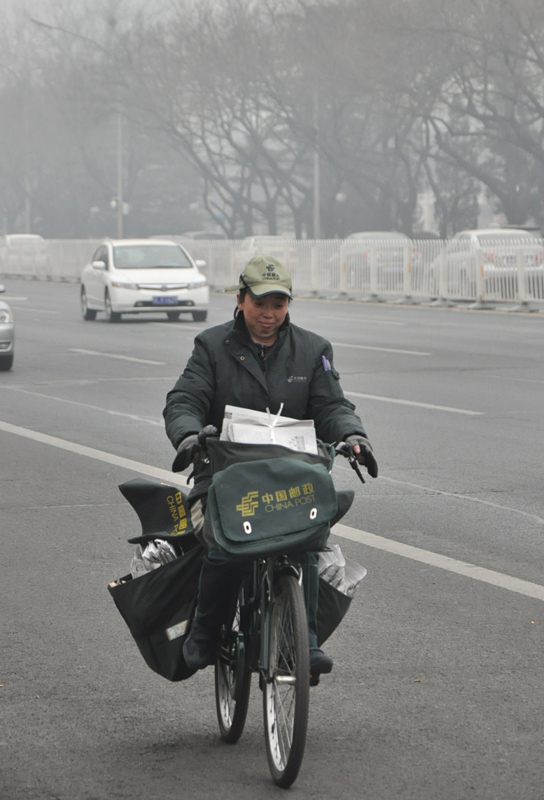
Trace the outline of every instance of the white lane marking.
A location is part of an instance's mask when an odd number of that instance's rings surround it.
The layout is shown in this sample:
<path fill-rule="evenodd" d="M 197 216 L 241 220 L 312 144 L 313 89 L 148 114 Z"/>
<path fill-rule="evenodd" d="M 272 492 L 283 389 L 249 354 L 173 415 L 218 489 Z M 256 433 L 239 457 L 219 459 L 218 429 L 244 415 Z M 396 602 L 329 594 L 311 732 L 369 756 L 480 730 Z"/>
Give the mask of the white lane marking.
<path fill-rule="evenodd" d="M 408 323 L 397 321 L 387 320 L 372 318 L 350 317 L 345 316 L 345 317 L 327 315 L 323 315 L 320 319 L 326 319 L 342 321 L 350 321 L 373 324 L 381 324 L 397 326 L 406 326 Z"/>
<path fill-rule="evenodd" d="M 338 523 L 332 530 L 333 533 L 347 539 L 403 557 L 501 588 L 539 600 L 544 601 L 544 586 L 481 567 L 409 545 L 375 535 L 368 532 L 351 528 Z"/>
<path fill-rule="evenodd" d="M 50 400 L 67 403 L 88 408 L 112 415 L 116 416 L 125 417 L 153 424 L 163 425 L 162 419 L 158 421 L 150 418 L 142 417 L 104 408 L 81 402 L 56 397 L 15 386 L 6 386 L 2 387 L 11 391 L 17 391 L 38 397 L 42 397 Z M 473 411 L 423 403 L 418 402 L 345 391 L 345 395 L 361 398 L 407 405 L 467 415 L 482 415 L 486 412 Z M 82 384 L 105 382 L 104 380 L 100 379 L 93 381 L 86 379 L 76 384 Z M 110 381 L 129 380 L 135 379 L 105 379 Z"/>
<path fill-rule="evenodd" d="M 54 310 L 37 308 L 25 306 L 18 306 L 12 305 L 11 308 L 17 310 L 26 310 L 45 314 L 58 315 L 61 313 Z"/>
<path fill-rule="evenodd" d="M 50 400 L 98 411 L 103 414 L 127 418 L 137 421 L 159 426 L 163 426 L 165 422 L 161 419 L 154 419 L 108 409 L 90 404 L 63 398 L 56 397 L 20 387 L 6 387 L 7 389 Z"/>
<path fill-rule="evenodd" d="M 54 381 L 41 381 L 35 385 L 52 387 L 63 386 L 82 386 L 105 383 L 134 382 L 148 381 L 153 382 L 162 381 L 175 383 L 179 377 L 179 373 L 173 375 L 153 376 L 100 377 L 91 378 L 65 379 Z M 443 411 L 451 411 L 457 413 L 473 415 L 484 415 L 485 412 L 472 411 L 399 399 L 368 394 L 364 394 L 345 390 L 345 394 L 361 398 L 423 407 Z M 9 385 L 1 384 L 0 390 L 19 391 L 26 391 L 31 394 L 35 393 L 14 384 Z M 50 399 L 62 401 L 62 399 L 47 395 L 42 395 Z M 99 407 L 89 406 L 101 410 L 106 410 Z M 121 412 L 110 412 L 117 413 L 122 416 Z M 75 403 L 77 401 L 65 401 Z"/>
<path fill-rule="evenodd" d="M 544 518 L 526 511 L 496 503 L 476 497 L 460 493 L 450 492 L 433 487 L 416 484 L 406 481 L 395 479 L 381 475 L 380 480 L 420 490 L 424 492 L 452 498 L 458 500 L 480 504 L 525 517 L 541 525 L 544 525 Z M 341 470 L 352 474 L 351 469 L 341 464 L 335 464 L 335 470 Z"/>
<path fill-rule="evenodd" d="M 0 420 L 0 430 L 74 453 L 160 479 L 166 482 L 184 486 L 188 485 L 186 479 L 180 474 L 158 468 L 136 461 L 122 457 L 62 439 L 8 423 Z"/>
<path fill-rule="evenodd" d="M 149 323 L 149 324 L 162 327 L 163 329 L 166 328 L 169 332 L 172 331 L 182 332 L 187 331 L 192 332 L 196 331 L 198 332 L 202 332 L 207 328 L 187 325 L 182 323 L 178 324 L 165 322 L 160 322 L 154 321 Z"/>
<path fill-rule="evenodd" d="M 526 517 L 540 524 L 544 524 L 544 518 L 534 514 L 479 498 L 464 494 L 455 493 L 424 486 L 381 476 L 381 479 L 391 483 L 395 483 L 428 492 L 454 498 L 489 506 L 495 508 Z"/>
<path fill-rule="evenodd" d="M 352 344 L 337 342 L 331 342 L 333 347 L 339 347 L 374 351 L 392 353 L 407 355 L 424 356 L 429 356 L 433 354 L 428 352 L 389 348 L 383 347 Z"/>
<path fill-rule="evenodd" d="M 466 415 L 484 415 L 485 412 L 457 408 L 438 405 L 383 396 L 371 395 L 373 394 L 360 393 L 344 390 L 344 394 L 354 397 L 411 406 Z"/>
<path fill-rule="evenodd" d="M 169 376 L 146 376 L 106 377 L 84 378 L 65 379 L 45 381 L 47 380 L 41 380 L 33 385 L 44 387 L 45 386 L 55 387 L 66 386 L 84 386 L 104 383 L 123 382 L 142 382 L 146 381 L 150 382 L 165 381 L 174 382 L 178 380 L 180 374 Z M 0 384 L 0 389 L 25 391 L 24 387 L 26 384 L 21 385 L 11 384 L 10 385 Z"/>
<path fill-rule="evenodd" d="M 90 350 L 79 348 L 69 348 L 70 352 L 92 355 L 115 359 L 152 365 L 166 366 L 166 362 L 145 359 L 117 354 L 115 354 L 99 351 Z"/>
<path fill-rule="evenodd" d="M 544 383 L 544 379 L 531 378 L 527 378 L 515 376 L 497 375 L 487 374 L 485 379 L 494 379 L 504 381 L 511 381 L 522 382 L 537 383 L 539 384 Z"/>
<path fill-rule="evenodd" d="M 515 578 L 511 576 L 408 545 L 340 524 L 336 524 L 333 533 L 347 539 L 406 558 L 420 562 L 536 599 L 544 601 L 544 586 Z M 187 486 L 187 481 L 182 475 L 118 456 L 5 422 L 0 420 L 0 430 L 104 462 L 159 479 L 168 484 Z"/>

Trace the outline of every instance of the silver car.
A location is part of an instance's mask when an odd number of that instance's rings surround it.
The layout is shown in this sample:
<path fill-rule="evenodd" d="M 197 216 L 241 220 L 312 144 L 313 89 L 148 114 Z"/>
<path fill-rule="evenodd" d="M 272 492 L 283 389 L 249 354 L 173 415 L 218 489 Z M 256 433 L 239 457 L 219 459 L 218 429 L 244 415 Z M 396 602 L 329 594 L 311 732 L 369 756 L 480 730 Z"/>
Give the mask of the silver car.
<path fill-rule="evenodd" d="M 82 316 L 86 320 L 94 320 L 98 312 L 104 312 L 109 322 L 119 322 L 122 314 L 154 313 L 165 312 L 169 320 L 177 320 L 181 313 L 190 313 L 194 321 L 206 321 L 209 302 L 209 290 L 207 280 L 185 248 L 178 243 L 166 240 L 137 239 L 115 240 L 107 239 L 99 246 L 82 272 L 80 296 Z"/>
<path fill-rule="evenodd" d="M 8 304 L 0 299 L 0 370 L 8 370 L 12 368 L 14 357 L 14 325 L 12 312 Z M 0 293 L 5 293 L 5 287 L 0 284 Z"/>

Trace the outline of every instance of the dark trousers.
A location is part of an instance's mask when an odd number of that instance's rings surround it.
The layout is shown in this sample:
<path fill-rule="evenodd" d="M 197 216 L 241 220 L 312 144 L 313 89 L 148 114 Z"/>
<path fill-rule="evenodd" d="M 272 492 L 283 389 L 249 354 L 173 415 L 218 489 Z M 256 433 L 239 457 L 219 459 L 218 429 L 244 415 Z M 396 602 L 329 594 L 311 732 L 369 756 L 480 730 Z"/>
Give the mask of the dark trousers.
<path fill-rule="evenodd" d="M 228 621 L 234 610 L 242 579 L 251 569 L 251 564 L 247 562 L 234 562 L 223 558 L 213 550 L 204 556 L 201 572 L 196 613 L 195 618 L 198 624 L 216 637 L 222 624 Z M 303 574 L 303 587 L 308 617 L 310 647 L 317 647 L 317 616 L 319 589 L 318 554 L 313 552 L 293 555 L 291 559 L 293 563 L 301 565 Z"/>

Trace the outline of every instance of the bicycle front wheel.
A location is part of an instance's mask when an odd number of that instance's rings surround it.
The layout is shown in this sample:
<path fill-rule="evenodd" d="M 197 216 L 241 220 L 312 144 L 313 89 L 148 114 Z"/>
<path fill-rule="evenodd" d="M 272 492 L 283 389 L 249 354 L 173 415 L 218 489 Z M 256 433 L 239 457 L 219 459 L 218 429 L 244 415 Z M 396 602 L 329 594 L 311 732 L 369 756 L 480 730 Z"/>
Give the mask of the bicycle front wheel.
<path fill-rule="evenodd" d="M 309 646 L 307 614 L 301 587 L 294 575 L 281 575 L 274 585 L 274 597 L 271 604 L 269 642 L 269 669 L 263 692 L 265 739 L 269 766 L 274 781 L 279 787 L 288 788 L 297 777 L 303 758 L 306 740 L 309 708 Z"/>

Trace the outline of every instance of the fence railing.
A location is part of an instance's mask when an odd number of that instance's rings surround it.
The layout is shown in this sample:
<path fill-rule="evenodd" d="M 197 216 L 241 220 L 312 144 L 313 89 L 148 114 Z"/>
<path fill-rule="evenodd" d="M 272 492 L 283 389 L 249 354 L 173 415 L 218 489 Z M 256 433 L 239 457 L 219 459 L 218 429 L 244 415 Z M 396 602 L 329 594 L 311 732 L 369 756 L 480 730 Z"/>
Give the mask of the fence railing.
<path fill-rule="evenodd" d="M 544 300 L 544 239 L 499 240 L 491 246 L 479 247 L 468 241 L 428 239 L 341 240 L 290 240 L 271 237 L 266 244 L 266 252 L 288 264 L 292 274 L 295 294 L 304 295 L 352 297 L 360 300 L 396 299 L 400 301 L 429 300 L 439 302 L 472 301 L 482 303 L 497 301 L 516 301 L 521 304 Z M 51 280 L 77 281 L 86 262 L 90 259 L 100 240 L 46 240 L 47 257 L 0 252 L 0 275 Z M 257 253 L 258 245 L 249 240 L 202 240 L 185 243 L 193 257 L 207 262 L 203 269 L 211 286 L 218 291 L 236 283 L 246 262 Z"/>

